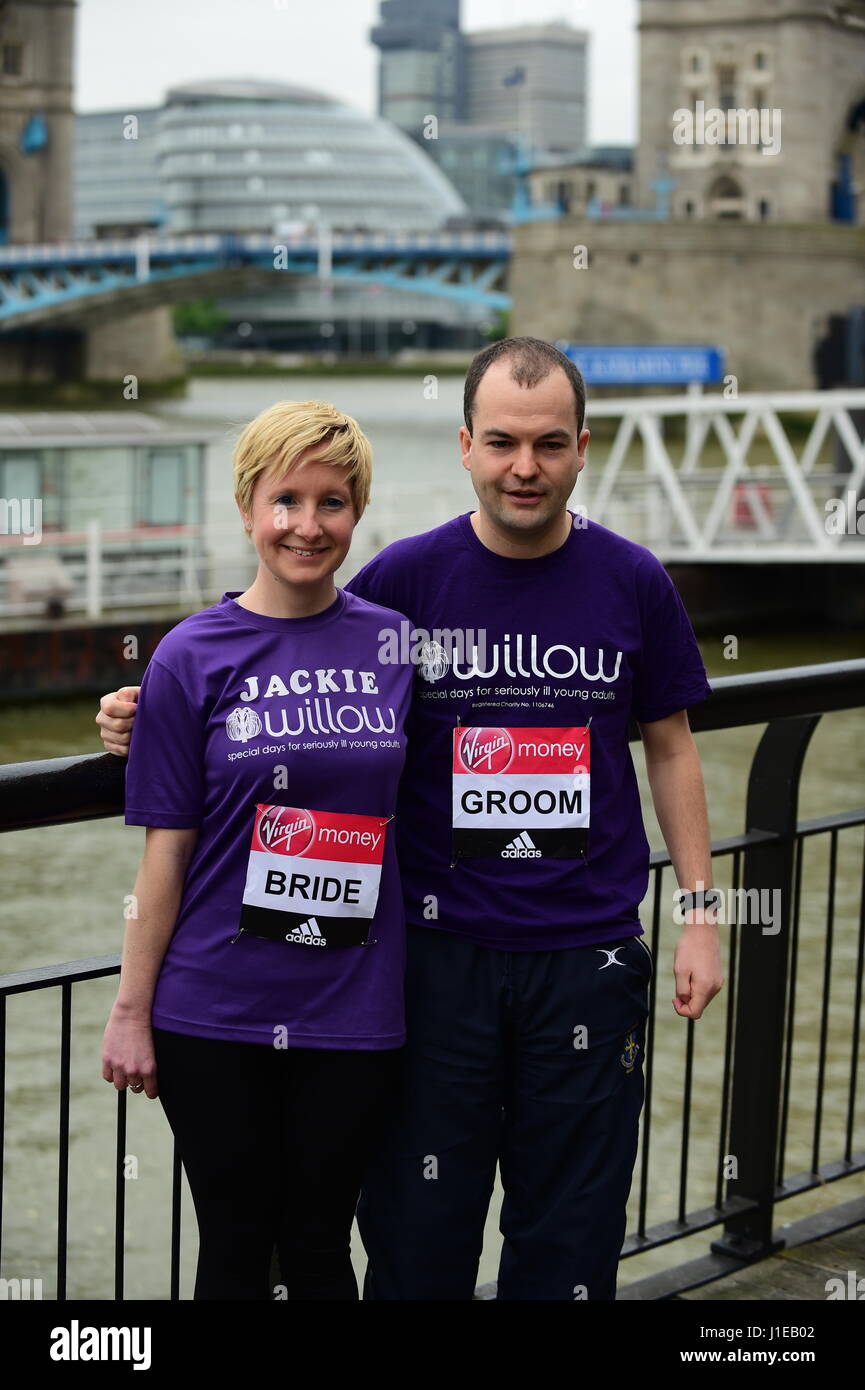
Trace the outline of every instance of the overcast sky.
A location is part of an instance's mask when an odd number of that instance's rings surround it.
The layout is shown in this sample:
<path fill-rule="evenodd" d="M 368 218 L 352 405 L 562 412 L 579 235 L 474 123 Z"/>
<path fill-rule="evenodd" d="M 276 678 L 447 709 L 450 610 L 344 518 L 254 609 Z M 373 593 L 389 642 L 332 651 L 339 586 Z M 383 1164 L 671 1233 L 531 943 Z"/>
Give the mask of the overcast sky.
<path fill-rule="evenodd" d="M 76 67 L 76 102 L 77 110 L 124 109 L 160 104 L 167 86 L 226 76 L 288 81 L 323 90 L 368 113 L 374 113 L 378 51 L 369 42 L 368 33 L 379 12 L 378 0 L 79 0 Z M 561 18 L 590 32 L 590 143 L 630 143 L 636 139 L 636 0 L 462 0 L 463 27 L 466 31 Z"/>

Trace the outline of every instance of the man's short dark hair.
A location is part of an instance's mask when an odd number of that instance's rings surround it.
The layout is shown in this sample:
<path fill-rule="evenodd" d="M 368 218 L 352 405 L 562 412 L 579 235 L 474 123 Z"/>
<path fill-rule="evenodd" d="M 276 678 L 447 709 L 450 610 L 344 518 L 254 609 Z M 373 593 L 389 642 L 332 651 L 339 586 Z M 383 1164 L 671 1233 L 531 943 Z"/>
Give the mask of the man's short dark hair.
<path fill-rule="evenodd" d="M 464 421 L 469 434 L 473 433 L 472 418 L 476 392 L 480 381 L 491 364 L 500 359 L 507 359 L 511 365 L 511 378 L 521 386 L 531 388 L 544 379 L 557 367 L 563 370 L 571 383 L 575 396 L 578 434 L 582 431 L 585 415 L 585 383 L 576 365 L 560 350 L 548 342 L 531 337 L 509 337 L 494 342 L 477 353 L 470 363 L 465 381 L 464 396 Z"/>

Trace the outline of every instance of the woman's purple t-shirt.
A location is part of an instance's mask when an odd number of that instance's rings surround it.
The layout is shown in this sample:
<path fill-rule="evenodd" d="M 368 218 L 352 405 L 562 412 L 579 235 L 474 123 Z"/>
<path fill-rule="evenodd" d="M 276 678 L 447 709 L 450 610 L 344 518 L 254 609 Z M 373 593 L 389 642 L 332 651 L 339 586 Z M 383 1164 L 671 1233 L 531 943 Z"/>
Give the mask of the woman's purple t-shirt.
<path fill-rule="evenodd" d="M 381 663 L 379 631 L 403 620 L 401 615 L 339 589 L 333 605 L 305 619 L 279 619 L 250 612 L 227 592 L 218 603 L 180 622 L 160 641 L 143 677 L 126 776 L 126 824 L 200 830 L 186 875 L 178 920 L 159 973 L 152 1008 L 154 1026 L 207 1038 L 338 1049 L 387 1049 L 404 1043 L 404 915 L 392 824 L 386 827 L 379 889 L 367 945 L 319 949 L 326 922 L 311 901 L 309 922 L 292 942 L 239 931 L 257 803 L 384 819 L 395 813 L 398 782 L 405 758 L 404 724 L 411 698 L 412 666 Z M 332 854 L 351 857 L 356 851 L 342 848 Z"/>

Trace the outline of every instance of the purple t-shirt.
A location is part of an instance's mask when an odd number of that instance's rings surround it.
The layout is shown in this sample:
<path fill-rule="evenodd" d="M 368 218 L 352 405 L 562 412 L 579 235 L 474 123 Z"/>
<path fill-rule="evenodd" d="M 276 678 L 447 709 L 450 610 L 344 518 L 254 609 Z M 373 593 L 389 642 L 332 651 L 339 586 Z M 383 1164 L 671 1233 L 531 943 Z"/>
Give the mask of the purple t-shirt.
<path fill-rule="evenodd" d="M 400 787 L 397 842 L 409 923 L 458 933 L 478 944 L 509 950 L 568 948 L 641 932 L 638 909 L 648 887 L 649 853 L 628 739 L 629 721 L 651 722 L 685 709 L 712 693 L 691 624 L 669 575 L 650 551 L 580 517 L 562 546 L 541 558 L 512 560 L 482 545 L 467 513 L 427 533 L 391 544 L 349 581 L 351 592 L 410 615 L 407 635 L 417 667 L 406 770 Z"/>
<path fill-rule="evenodd" d="M 197 1036 L 280 1045 L 348 1049 L 391 1049 L 404 1043 L 404 914 L 392 824 L 383 823 L 396 812 L 397 788 L 405 757 L 404 725 L 411 699 L 413 668 L 379 661 L 379 630 L 403 617 L 340 589 L 332 606 L 308 619 L 279 619 L 250 612 L 228 592 L 218 603 L 182 621 L 161 640 L 143 676 L 126 775 L 126 824 L 200 830 L 188 869 L 177 922 L 158 977 L 152 1009 L 154 1026 Z M 342 944 L 355 931 L 367 944 Z M 290 809 L 257 813 L 256 806 Z"/>

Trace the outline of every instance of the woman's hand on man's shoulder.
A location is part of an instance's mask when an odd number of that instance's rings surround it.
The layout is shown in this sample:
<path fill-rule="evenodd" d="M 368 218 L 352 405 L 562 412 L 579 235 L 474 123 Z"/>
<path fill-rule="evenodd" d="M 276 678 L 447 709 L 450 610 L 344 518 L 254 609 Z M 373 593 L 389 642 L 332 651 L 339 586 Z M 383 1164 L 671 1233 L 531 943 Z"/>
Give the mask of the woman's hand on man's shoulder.
<path fill-rule="evenodd" d="M 140 686 L 120 688 L 101 697 L 99 713 L 95 716 L 106 751 L 119 756 L 128 756 L 131 733 Z"/>

